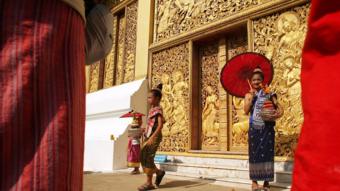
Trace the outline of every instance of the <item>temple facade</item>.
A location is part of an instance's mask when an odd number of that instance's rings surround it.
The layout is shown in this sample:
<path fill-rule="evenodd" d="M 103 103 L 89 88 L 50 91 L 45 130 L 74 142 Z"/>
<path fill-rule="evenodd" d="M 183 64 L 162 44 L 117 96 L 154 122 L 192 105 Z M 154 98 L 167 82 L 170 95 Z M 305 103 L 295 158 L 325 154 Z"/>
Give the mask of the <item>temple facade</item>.
<path fill-rule="evenodd" d="M 112 9 L 114 17 L 114 45 L 111 52 L 106 59 L 87 67 L 87 92 L 91 93 L 141 79 L 146 78 L 151 88 L 163 82 L 163 95 L 162 104 L 166 121 L 163 130 L 163 140 L 159 154 L 168 156 L 169 161 L 162 166 L 176 173 L 210 177 L 214 175 L 229 182 L 247 182 L 247 147 L 248 117 L 243 112 L 243 100 L 229 95 L 220 84 L 220 71 L 227 61 L 236 55 L 249 51 L 261 53 L 271 60 L 274 70 L 274 79 L 270 87 L 277 93 L 285 111 L 284 116 L 277 121 L 276 130 L 276 185 L 288 188 L 292 169 L 294 152 L 303 120 L 301 104 L 301 86 L 300 81 L 301 55 L 307 28 L 307 17 L 310 7 L 310 2 L 305 0 L 119 0 Z M 146 99 L 141 101 L 146 103 Z"/>

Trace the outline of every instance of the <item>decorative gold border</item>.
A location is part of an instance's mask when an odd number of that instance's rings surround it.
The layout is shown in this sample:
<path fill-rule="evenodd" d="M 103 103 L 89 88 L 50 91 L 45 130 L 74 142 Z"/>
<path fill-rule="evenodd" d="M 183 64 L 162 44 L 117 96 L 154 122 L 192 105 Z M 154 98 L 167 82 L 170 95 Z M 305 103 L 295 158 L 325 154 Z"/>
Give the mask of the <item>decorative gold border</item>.
<path fill-rule="evenodd" d="M 188 51 L 189 59 L 189 120 L 188 125 L 189 123 L 188 132 L 188 141 L 187 150 L 190 150 L 192 146 L 192 134 L 193 120 L 194 114 L 193 116 L 194 107 L 195 107 L 193 103 L 193 75 L 192 71 L 193 72 L 192 68 L 194 67 L 193 64 L 193 50 L 194 46 L 192 41 L 189 41 L 187 47 L 188 45 L 189 53 Z"/>

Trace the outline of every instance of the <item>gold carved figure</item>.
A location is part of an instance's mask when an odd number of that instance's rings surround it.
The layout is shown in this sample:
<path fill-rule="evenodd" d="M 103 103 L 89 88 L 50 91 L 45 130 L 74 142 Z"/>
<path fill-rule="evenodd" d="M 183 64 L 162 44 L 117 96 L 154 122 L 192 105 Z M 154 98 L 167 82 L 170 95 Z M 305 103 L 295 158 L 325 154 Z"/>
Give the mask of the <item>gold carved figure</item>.
<path fill-rule="evenodd" d="M 218 20 L 247 9 L 261 3 L 261 0 L 218 0 L 214 1 L 208 0 L 157 0 L 158 7 L 155 19 L 157 23 L 155 33 L 156 41 L 163 40 L 173 36 L 190 30 Z"/>
<path fill-rule="evenodd" d="M 232 105 L 236 115 L 232 126 L 233 130 L 233 145 L 238 146 L 246 146 L 247 144 L 247 135 L 249 127 L 249 116 L 245 115 L 244 112 L 243 108 L 244 106 L 244 99 L 241 99 L 233 96 L 232 103 L 234 105 Z"/>
<path fill-rule="evenodd" d="M 161 83 L 163 84 L 163 96 L 161 104 L 163 108 L 164 116 L 166 120 L 162 131 L 163 135 L 163 140 L 160 146 L 160 151 L 173 152 L 184 152 L 188 150 L 189 132 L 188 108 L 189 98 L 188 85 L 189 87 L 189 53 L 188 44 L 185 43 L 180 45 L 163 50 L 152 54 L 152 61 L 151 80 L 152 86 Z"/>
<path fill-rule="evenodd" d="M 287 93 L 290 107 L 286 109 L 289 110 L 290 114 L 287 121 L 291 121 L 289 122 L 295 121 L 300 124 L 302 123 L 302 118 L 297 117 L 295 116 L 300 116 L 302 115 L 301 102 L 301 89 L 300 76 L 301 68 L 295 58 L 290 56 L 291 57 L 286 57 L 284 61 L 283 62 L 287 68 L 284 75 L 286 78 Z M 297 126 L 299 127 L 294 129 L 295 133 L 299 133 L 300 131 L 300 126 Z"/>
<path fill-rule="evenodd" d="M 206 89 L 207 95 L 205 103 L 202 114 L 202 139 L 203 145 L 211 145 L 215 143 L 218 143 L 219 131 L 218 113 L 219 109 L 219 103 L 218 96 L 214 94 L 214 90 L 211 86 L 207 86 Z"/>
<path fill-rule="evenodd" d="M 172 24 L 172 19 L 175 14 L 176 10 L 176 9 L 172 8 L 174 7 L 174 0 L 167 0 L 169 1 L 164 1 L 162 5 L 161 3 L 159 6 L 158 13 L 158 19 L 159 17 L 157 24 L 158 22 L 157 31 L 158 33 L 162 33 L 166 31 Z"/>
<path fill-rule="evenodd" d="M 170 77 L 168 74 L 162 74 L 161 79 L 163 86 L 162 92 L 163 94 L 161 104 L 163 111 L 166 123 L 163 125 L 163 129 L 162 130 L 163 136 L 169 136 L 170 134 L 170 126 L 169 122 L 170 120 L 170 116 L 172 112 L 172 105 L 169 99 L 173 97 L 172 92 Z"/>
<path fill-rule="evenodd" d="M 191 14 L 195 4 L 194 0 L 175 0 L 175 4 L 178 8 L 179 14 L 183 19 L 186 18 L 190 18 Z"/>
<path fill-rule="evenodd" d="M 277 51 L 277 56 L 281 63 L 281 68 L 283 68 L 283 77 L 286 78 L 286 84 L 282 85 L 286 88 L 287 98 L 286 104 L 290 105 L 285 109 L 290 111 L 290 115 L 286 117 L 287 119 L 283 124 L 282 129 L 288 132 L 290 130 L 289 126 L 293 123 L 297 128 L 292 129 L 294 133 L 299 133 L 300 129 L 300 125 L 297 124 L 302 123 L 302 117 L 296 117 L 302 115 L 301 102 L 301 97 L 300 99 L 301 91 L 300 77 L 301 65 L 301 52 L 303 45 L 304 39 L 304 35 L 303 31 L 301 27 L 300 20 L 299 16 L 293 12 L 285 12 L 278 17 L 277 24 L 277 29 L 279 33 L 279 45 Z"/>
<path fill-rule="evenodd" d="M 183 97 L 184 93 L 184 91 L 187 91 L 188 87 L 187 83 L 184 80 L 182 72 L 178 71 L 177 70 L 174 74 L 173 79 L 174 86 L 173 87 L 173 101 L 176 106 L 173 110 L 172 114 L 173 120 L 174 118 L 174 123 L 171 129 L 171 133 L 172 135 L 180 133 L 183 133 L 183 131 L 187 131 L 187 123 L 188 119 L 187 114 L 185 107 L 186 103 L 185 102 L 185 98 Z"/>
<path fill-rule="evenodd" d="M 277 21 L 277 30 L 279 33 L 279 45 L 278 49 L 279 53 L 283 53 L 286 54 L 291 52 L 293 50 L 298 52 L 294 53 L 301 56 L 301 52 L 304 40 L 304 36 L 303 29 L 301 32 L 300 20 L 297 14 L 293 12 L 288 12 L 281 14 Z"/>

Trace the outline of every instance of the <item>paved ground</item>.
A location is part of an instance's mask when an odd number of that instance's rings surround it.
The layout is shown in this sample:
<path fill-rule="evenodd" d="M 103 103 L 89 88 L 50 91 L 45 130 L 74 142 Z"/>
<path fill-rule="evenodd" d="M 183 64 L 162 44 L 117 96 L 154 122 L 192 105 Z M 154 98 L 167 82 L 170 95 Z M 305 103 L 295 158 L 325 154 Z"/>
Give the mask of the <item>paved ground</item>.
<path fill-rule="evenodd" d="M 131 175 L 125 172 L 118 172 L 116 173 L 86 173 L 84 176 L 84 191 L 136 191 L 138 186 L 142 185 L 145 180 L 145 175 Z M 174 176 L 167 175 L 163 181 L 161 187 L 156 190 L 163 191 L 218 191 L 246 191 L 249 189 L 244 189 L 228 187 L 218 185 L 213 181 L 199 179 L 189 178 Z"/>
<path fill-rule="evenodd" d="M 143 184 L 145 180 L 145 176 L 141 175 L 132 175 L 125 173 L 104 174 L 100 173 L 96 173 L 92 174 L 84 174 L 84 191 L 135 191 L 137 190 L 137 187 Z M 191 191 L 208 191 L 206 190 L 213 191 L 232 191 L 232 189 L 221 186 L 213 185 L 212 181 L 183 178 L 181 180 L 175 177 L 170 178 L 165 178 L 162 183 L 161 187 L 156 190 L 163 191 L 171 191 L 175 190 L 182 191 L 180 190 Z M 244 190 L 236 190 L 239 191 L 246 191 Z"/>

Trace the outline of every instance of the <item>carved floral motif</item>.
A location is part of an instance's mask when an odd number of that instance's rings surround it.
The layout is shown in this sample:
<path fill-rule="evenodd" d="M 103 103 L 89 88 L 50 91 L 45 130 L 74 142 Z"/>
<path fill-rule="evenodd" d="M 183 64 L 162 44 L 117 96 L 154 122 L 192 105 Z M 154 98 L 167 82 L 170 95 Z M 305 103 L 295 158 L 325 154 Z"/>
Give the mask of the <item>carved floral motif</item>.
<path fill-rule="evenodd" d="M 91 65 L 90 64 L 89 81 L 89 92 L 93 92 L 98 90 L 99 85 L 100 69 L 100 61 L 95 63 Z"/>
<path fill-rule="evenodd" d="M 137 13 L 138 3 L 137 1 L 127 6 L 126 21 L 126 26 L 125 47 L 125 57 L 124 78 L 124 82 L 129 82 L 134 80 L 135 70 L 135 60 L 136 48 L 137 28 Z"/>
<path fill-rule="evenodd" d="M 113 31 L 113 45 L 110 53 L 109 54 L 105 59 L 104 79 L 104 85 L 103 83 L 104 88 L 108 88 L 113 86 L 114 84 L 114 78 L 115 66 L 116 60 L 115 62 L 116 46 L 116 38 L 114 38 L 116 36 L 117 30 L 117 16 L 114 17 Z"/>
<path fill-rule="evenodd" d="M 118 42 L 117 49 L 117 55 L 116 72 L 116 85 L 122 84 L 124 81 L 124 58 L 125 40 L 125 26 L 126 19 L 125 15 L 121 15 L 119 16 L 118 25 L 118 37 L 117 44 Z"/>

